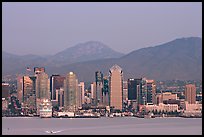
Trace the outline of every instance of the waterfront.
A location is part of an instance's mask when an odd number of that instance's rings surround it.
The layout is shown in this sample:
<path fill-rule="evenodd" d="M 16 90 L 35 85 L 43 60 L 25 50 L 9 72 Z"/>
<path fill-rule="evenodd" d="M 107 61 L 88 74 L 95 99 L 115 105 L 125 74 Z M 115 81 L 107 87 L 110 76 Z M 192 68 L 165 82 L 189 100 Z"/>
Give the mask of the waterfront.
<path fill-rule="evenodd" d="M 132 117 L 118 117 L 110 118 L 106 117 L 96 118 L 50 118 L 28 117 L 2 117 L 2 134 L 4 135 L 8 134 L 19 135 L 47 135 L 51 134 L 50 131 L 54 132 L 57 131 L 56 135 L 115 135 L 202 135 L 202 118 L 183 118 L 179 117 L 165 118 L 156 118 L 148 119 Z"/>

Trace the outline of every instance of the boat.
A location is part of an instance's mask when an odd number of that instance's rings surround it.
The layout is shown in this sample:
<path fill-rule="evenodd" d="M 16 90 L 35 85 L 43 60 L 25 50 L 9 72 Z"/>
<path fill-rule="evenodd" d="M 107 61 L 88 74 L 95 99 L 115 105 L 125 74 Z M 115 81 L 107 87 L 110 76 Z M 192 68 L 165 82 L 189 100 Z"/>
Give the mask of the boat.
<path fill-rule="evenodd" d="M 110 114 L 109 117 L 112 118 L 114 117 L 113 114 Z"/>
<path fill-rule="evenodd" d="M 62 132 L 62 130 L 56 131 L 50 130 L 52 131 L 44 131 L 47 133 L 55 134 L 61 132 Z"/>

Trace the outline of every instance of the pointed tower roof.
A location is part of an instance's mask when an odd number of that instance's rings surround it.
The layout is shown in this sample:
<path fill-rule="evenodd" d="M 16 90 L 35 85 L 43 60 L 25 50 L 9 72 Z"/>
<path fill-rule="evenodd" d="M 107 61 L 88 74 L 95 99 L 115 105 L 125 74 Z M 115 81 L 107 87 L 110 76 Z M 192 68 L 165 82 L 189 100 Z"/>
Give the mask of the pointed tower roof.
<path fill-rule="evenodd" d="M 122 70 L 123 69 L 116 64 L 110 68 L 110 70 L 111 72 L 115 70 L 117 70 L 121 72 Z"/>

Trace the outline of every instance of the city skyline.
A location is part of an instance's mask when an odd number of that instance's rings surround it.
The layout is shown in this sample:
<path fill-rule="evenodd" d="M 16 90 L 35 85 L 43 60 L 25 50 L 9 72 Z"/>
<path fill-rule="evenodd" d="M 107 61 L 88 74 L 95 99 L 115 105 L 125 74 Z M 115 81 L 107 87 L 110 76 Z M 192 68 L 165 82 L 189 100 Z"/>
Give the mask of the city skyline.
<path fill-rule="evenodd" d="M 179 37 L 202 37 L 202 6 L 201 2 L 191 3 L 179 2 L 181 3 L 151 3 L 153 2 L 144 3 L 140 2 L 128 3 L 74 3 L 8 3 L 4 2 L 2 7 L 3 25 L 2 24 L 3 51 L 20 55 L 30 54 L 43 55 L 52 55 L 65 49 L 84 42 L 93 40 L 102 42 L 106 44 L 116 51 L 124 53 L 128 53 L 131 51 L 141 48 L 161 44 Z M 47 50 L 38 50 L 42 47 L 47 48 Z"/>
<path fill-rule="evenodd" d="M 202 134 L 202 18 L 202 2 L 99 2 L 20 2 L 2 2 L 2 59 L 2 134 L 46 135 L 51 134 L 70 135 L 75 134 L 86 135 L 101 135 L 116 134 L 121 135 L 164 134 L 169 135 L 186 134 Z"/>

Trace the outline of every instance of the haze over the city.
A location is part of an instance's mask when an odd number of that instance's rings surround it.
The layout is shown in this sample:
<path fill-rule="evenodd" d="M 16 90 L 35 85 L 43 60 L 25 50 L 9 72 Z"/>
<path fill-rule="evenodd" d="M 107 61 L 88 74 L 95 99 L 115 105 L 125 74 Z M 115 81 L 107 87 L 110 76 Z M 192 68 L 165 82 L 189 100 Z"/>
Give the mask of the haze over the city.
<path fill-rule="evenodd" d="M 73 46 L 79 43 L 83 43 L 90 40 L 103 42 L 108 45 L 112 49 L 122 53 L 128 53 L 134 50 L 146 47 L 162 44 L 177 38 L 184 37 L 202 37 L 202 2 L 167 2 L 163 3 L 155 2 L 133 2 L 113 2 L 109 3 L 103 2 L 89 2 L 85 3 L 81 2 L 76 3 L 72 2 L 62 2 L 58 3 L 44 2 L 36 3 L 38 2 L 31 2 L 27 3 L 23 2 L 18 3 L 10 2 L 3 2 L 2 15 L 2 25 L 3 51 L 20 55 L 32 54 L 39 55 L 52 55 L 65 49 Z"/>

